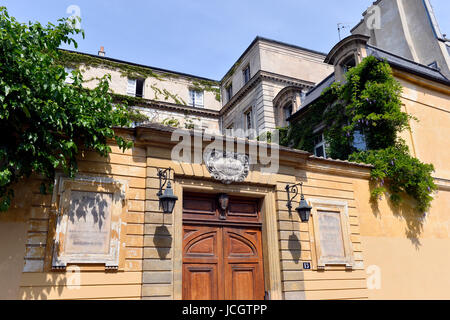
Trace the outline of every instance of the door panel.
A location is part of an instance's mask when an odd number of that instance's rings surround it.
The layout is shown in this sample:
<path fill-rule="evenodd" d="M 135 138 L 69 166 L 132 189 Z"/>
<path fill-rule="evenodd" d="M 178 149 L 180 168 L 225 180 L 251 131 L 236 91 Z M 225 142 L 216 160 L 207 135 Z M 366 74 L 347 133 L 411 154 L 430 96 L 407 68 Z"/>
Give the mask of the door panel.
<path fill-rule="evenodd" d="M 228 212 L 228 217 L 234 216 L 234 222 L 226 221 L 221 221 L 220 224 L 210 225 L 210 220 L 213 216 L 206 213 L 217 207 L 213 199 L 203 195 L 195 199 L 191 196 L 184 201 L 183 216 L 183 299 L 190 300 L 264 300 L 264 283 L 262 253 L 261 226 L 248 227 L 236 225 L 237 218 L 259 220 L 258 203 L 254 200 L 237 199 L 232 207 L 232 213 Z M 205 222 L 202 226 L 202 216 Z"/>
<path fill-rule="evenodd" d="M 226 286 L 225 284 L 226 291 L 225 295 L 227 300 L 258 300 L 261 298 L 256 295 L 258 289 L 255 284 L 258 280 L 257 269 L 257 265 L 243 264 L 235 264 L 237 265 L 230 264 L 226 270 L 226 274 L 229 275 L 226 279 Z"/>
<path fill-rule="evenodd" d="M 262 255 L 261 234 L 260 230 L 252 228 L 233 228 L 225 227 L 223 231 L 225 277 L 225 299 L 236 300 L 263 300 L 265 292 L 264 287 L 264 282 L 262 265 Z"/>
<path fill-rule="evenodd" d="M 222 273 L 222 238 L 221 234 L 222 230 L 220 228 L 204 226 L 196 226 L 184 225 L 183 230 L 184 237 L 183 240 L 183 299 L 190 300 L 218 300 L 223 299 L 222 287 L 218 279 L 218 275 Z"/>
<path fill-rule="evenodd" d="M 217 283 L 218 279 L 217 268 L 217 264 L 184 264 L 183 269 L 183 299 L 188 300 L 220 300 Z"/>

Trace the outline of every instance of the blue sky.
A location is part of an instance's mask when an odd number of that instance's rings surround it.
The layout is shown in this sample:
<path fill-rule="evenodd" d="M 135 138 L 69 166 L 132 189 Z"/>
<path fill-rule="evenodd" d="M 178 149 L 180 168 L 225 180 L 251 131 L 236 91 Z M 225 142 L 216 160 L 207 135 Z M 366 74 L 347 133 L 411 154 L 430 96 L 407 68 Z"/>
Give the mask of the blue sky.
<path fill-rule="evenodd" d="M 352 27 L 361 19 L 361 13 L 370 6 L 373 0 L 271 0 L 226 0 L 166 0 L 162 1 L 148 0 L 57 0 L 0 0 L 0 6 L 6 6 L 10 14 L 22 22 L 36 20 L 45 23 L 49 21 L 54 22 L 59 18 L 70 16 L 66 11 L 69 6 L 76 5 L 81 9 L 82 27 L 86 33 L 85 41 L 80 39 L 78 51 L 96 54 L 100 46 L 104 46 L 108 57 L 119 59 L 220 80 L 232 65 L 257 35 L 305 47 L 326 53 L 338 42 L 337 23 L 345 23 Z M 442 32 L 450 35 L 450 0 L 431 0 Z"/>

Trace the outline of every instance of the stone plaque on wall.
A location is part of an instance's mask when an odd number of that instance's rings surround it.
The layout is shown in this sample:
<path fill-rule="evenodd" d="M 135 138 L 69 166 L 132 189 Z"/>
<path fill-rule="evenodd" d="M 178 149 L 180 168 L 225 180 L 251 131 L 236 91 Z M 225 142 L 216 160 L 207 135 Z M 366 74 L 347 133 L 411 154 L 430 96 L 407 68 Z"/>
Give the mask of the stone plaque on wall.
<path fill-rule="evenodd" d="M 319 229 L 320 243 L 323 256 L 329 258 L 345 258 L 345 253 L 342 232 L 340 213 L 338 212 L 332 212 L 318 211 Z"/>
<path fill-rule="evenodd" d="M 70 205 L 65 245 L 65 253 L 70 254 L 74 253 L 81 254 L 107 254 L 110 249 L 111 215 L 112 194 L 106 193 L 85 192 L 79 191 L 71 191 Z"/>
<path fill-rule="evenodd" d="M 123 254 L 120 259 L 120 244 L 125 242 L 123 228 L 126 224 L 123 218 L 126 213 L 126 198 L 127 185 L 125 181 L 117 180 L 107 177 L 92 177 L 80 175 L 74 179 L 60 177 L 55 198 L 58 202 L 58 212 L 56 229 L 54 241 L 52 268 L 57 269 L 65 269 L 68 264 L 104 264 L 106 269 L 110 270 L 117 269 L 124 264 Z"/>

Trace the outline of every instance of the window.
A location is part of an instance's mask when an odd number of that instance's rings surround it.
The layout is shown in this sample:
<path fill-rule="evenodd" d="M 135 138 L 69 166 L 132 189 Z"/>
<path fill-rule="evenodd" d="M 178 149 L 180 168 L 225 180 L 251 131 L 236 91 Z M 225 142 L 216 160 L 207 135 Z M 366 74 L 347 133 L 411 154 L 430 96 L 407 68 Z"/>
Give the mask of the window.
<path fill-rule="evenodd" d="M 352 68 L 356 66 L 356 61 L 354 56 L 352 53 L 352 55 L 345 59 L 341 64 L 342 68 L 344 73 L 346 73 Z"/>
<path fill-rule="evenodd" d="M 196 107 L 198 107 L 203 108 L 204 104 L 204 92 L 202 91 L 193 90 L 189 90 L 189 105 Z"/>
<path fill-rule="evenodd" d="M 226 92 L 227 102 L 230 101 L 233 95 L 233 90 L 231 82 L 226 88 Z"/>
<path fill-rule="evenodd" d="M 366 151 L 367 149 L 367 145 L 365 136 L 361 131 L 357 130 L 356 130 L 353 135 L 353 147 L 357 149 L 359 151 Z"/>
<path fill-rule="evenodd" d="M 438 65 L 437 61 L 435 61 L 433 62 L 427 66 L 431 68 L 432 68 L 436 70 L 440 70 L 440 69 Z"/>
<path fill-rule="evenodd" d="M 348 213 L 348 206 L 347 202 L 319 199 L 310 199 L 310 203 L 312 207 L 312 219 L 315 249 L 316 262 L 318 268 L 325 268 L 327 265 L 342 266 L 346 268 L 353 268 L 355 265 L 353 254 L 352 244 L 350 236 L 350 229 Z"/>
<path fill-rule="evenodd" d="M 250 65 L 249 65 L 243 70 L 244 86 L 250 79 Z"/>
<path fill-rule="evenodd" d="M 252 109 L 250 108 L 245 114 L 245 128 L 246 130 L 250 130 L 253 129 L 253 124 L 252 113 Z"/>
<path fill-rule="evenodd" d="M 293 108 L 292 104 L 289 104 L 283 108 L 284 117 L 285 125 L 289 125 L 289 121 L 288 120 L 290 116 L 291 116 L 293 112 Z"/>
<path fill-rule="evenodd" d="M 74 82 L 73 76 L 72 73 L 74 70 L 73 68 L 64 67 L 65 71 L 67 74 L 65 81 L 65 82 L 69 84 L 73 84 Z"/>
<path fill-rule="evenodd" d="M 303 104 L 305 100 L 307 92 L 305 91 L 301 91 L 300 96 L 300 103 Z"/>
<path fill-rule="evenodd" d="M 144 82 L 146 80 L 141 79 L 128 79 L 127 91 L 127 95 L 143 98 Z"/>
<path fill-rule="evenodd" d="M 227 126 L 225 134 L 229 136 L 233 136 L 234 127 L 234 123 L 230 124 L 229 126 Z"/>
<path fill-rule="evenodd" d="M 314 143 L 315 147 L 314 148 L 314 152 L 315 156 L 320 157 L 326 158 L 325 141 L 323 134 L 321 133 L 314 139 Z"/>
<path fill-rule="evenodd" d="M 250 108 L 244 113 L 244 134 L 246 138 L 251 139 L 255 138 L 256 136 L 256 127 L 254 121 L 254 117 L 253 110 L 254 109 Z"/>

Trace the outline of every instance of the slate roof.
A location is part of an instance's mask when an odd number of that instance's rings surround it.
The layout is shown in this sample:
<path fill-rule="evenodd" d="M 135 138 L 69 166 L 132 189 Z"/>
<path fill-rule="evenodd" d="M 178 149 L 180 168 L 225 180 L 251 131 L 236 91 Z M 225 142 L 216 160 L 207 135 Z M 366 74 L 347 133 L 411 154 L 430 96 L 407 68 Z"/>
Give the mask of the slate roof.
<path fill-rule="evenodd" d="M 366 47 L 368 56 L 373 56 L 381 60 L 386 59 L 392 67 L 412 73 L 450 86 L 450 79 L 446 78 L 439 70 L 421 64 L 373 46 L 367 45 Z M 299 110 L 292 115 L 288 120 L 294 119 L 308 108 L 311 103 L 318 99 L 323 91 L 333 83 L 335 82 L 335 74 L 332 73 L 308 92 L 304 102 Z"/>
<path fill-rule="evenodd" d="M 408 71 L 415 74 L 449 85 L 450 85 L 450 80 L 443 75 L 439 70 L 421 64 L 394 54 L 388 52 L 384 50 L 368 45 L 367 46 L 367 54 L 375 57 L 379 59 L 386 59 L 391 66 Z"/>

